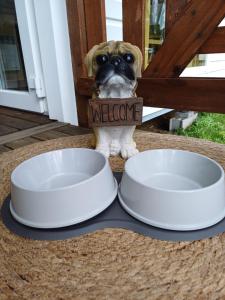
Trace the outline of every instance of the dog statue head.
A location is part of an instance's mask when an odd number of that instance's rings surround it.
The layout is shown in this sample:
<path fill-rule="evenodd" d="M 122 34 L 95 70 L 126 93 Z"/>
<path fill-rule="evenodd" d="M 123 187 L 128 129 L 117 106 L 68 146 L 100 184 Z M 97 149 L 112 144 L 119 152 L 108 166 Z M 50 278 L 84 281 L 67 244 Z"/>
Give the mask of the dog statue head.
<path fill-rule="evenodd" d="M 126 42 L 120 41 L 111 41 L 107 42 L 104 42 L 98 45 L 96 45 L 90 50 L 86 56 L 85 60 L 85 64 L 88 72 L 88 77 L 94 77 L 96 86 L 99 90 L 103 87 L 118 86 L 118 85 L 133 89 L 136 85 L 137 77 L 141 77 L 141 71 L 143 58 L 140 49 L 136 46 Z"/>

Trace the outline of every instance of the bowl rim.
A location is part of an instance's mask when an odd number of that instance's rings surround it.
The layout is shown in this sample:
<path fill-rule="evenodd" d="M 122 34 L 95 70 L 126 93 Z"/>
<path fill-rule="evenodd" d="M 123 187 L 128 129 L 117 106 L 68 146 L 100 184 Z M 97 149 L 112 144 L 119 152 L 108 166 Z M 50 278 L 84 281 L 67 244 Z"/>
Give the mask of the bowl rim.
<path fill-rule="evenodd" d="M 161 148 L 157 149 L 151 149 L 140 152 L 134 156 L 133 156 L 126 161 L 124 168 L 124 173 L 134 182 L 146 188 L 157 191 L 171 193 L 181 193 L 179 194 L 186 193 L 202 192 L 204 190 L 210 189 L 214 186 L 220 185 L 218 184 L 220 184 L 222 180 L 224 183 L 225 177 L 224 173 L 225 174 L 224 170 L 220 164 L 216 161 L 204 155 L 194 152 L 186 150 L 175 149 L 169 148 Z M 186 153 L 206 159 L 210 161 L 215 165 L 217 166 L 220 171 L 220 176 L 218 180 L 212 184 L 198 189 L 184 190 L 178 190 L 154 187 L 143 183 L 134 178 L 134 177 L 127 172 L 128 166 L 127 166 L 130 161 L 135 159 L 138 155 L 141 155 L 148 152 L 154 152 L 163 151 L 171 151 L 182 152 Z"/>
<path fill-rule="evenodd" d="M 103 154 L 98 151 L 94 149 L 84 148 L 75 148 L 71 147 L 69 148 L 65 148 L 48 151 L 34 156 L 26 160 L 25 160 L 18 165 L 16 167 L 12 172 L 11 175 L 11 184 L 13 184 L 13 185 L 21 190 L 26 191 L 37 193 L 39 193 L 61 191 L 68 189 L 70 189 L 76 186 L 82 185 L 92 180 L 103 172 L 108 165 L 109 165 L 108 160 Z M 26 188 L 15 182 L 15 173 L 18 172 L 18 169 L 25 164 L 30 162 L 33 159 L 42 156 L 47 155 L 54 152 L 67 151 L 69 150 L 82 151 L 96 153 L 104 159 L 104 164 L 103 166 L 97 173 L 90 177 L 77 183 L 68 185 L 63 187 L 60 187 L 52 189 L 39 189 L 37 190 Z"/>

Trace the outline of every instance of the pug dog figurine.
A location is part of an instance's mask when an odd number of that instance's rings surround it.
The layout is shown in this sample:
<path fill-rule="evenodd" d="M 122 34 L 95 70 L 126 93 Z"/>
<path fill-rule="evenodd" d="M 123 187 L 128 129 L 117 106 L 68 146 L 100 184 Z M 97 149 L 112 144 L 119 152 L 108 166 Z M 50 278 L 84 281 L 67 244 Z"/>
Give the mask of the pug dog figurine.
<path fill-rule="evenodd" d="M 135 97 L 135 91 L 137 84 L 137 77 L 141 77 L 141 71 L 143 58 L 140 49 L 136 46 L 126 42 L 120 41 L 109 41 L 94 46 L 88 53 L 85 58 L 85 64 L 90 78 L 94 76 L 96 91 L 91 98 L 126 98 Z M 96 149 L 107 157 L 121 154 L 124 159 L 126 159 L 134 155 L 138 152 L 133 137 L 135 126 L 111 126 L 109 127 L 99 127 L 93 128 L 96 140 Z"/>

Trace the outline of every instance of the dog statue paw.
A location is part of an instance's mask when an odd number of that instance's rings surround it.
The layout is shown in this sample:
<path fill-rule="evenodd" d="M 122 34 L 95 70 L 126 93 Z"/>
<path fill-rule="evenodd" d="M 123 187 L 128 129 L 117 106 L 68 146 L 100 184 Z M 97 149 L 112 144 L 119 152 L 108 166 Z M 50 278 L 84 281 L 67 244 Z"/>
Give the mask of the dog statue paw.
<path fill-rule="evenodd" d="M 89 77 L 95 77 L 95 82 L 96 90 L 91 98 L 130 98 L 135 97 L 135 91 L 137 84 L 137 78 L 141 76 L 142 60 L 143 62 L 142 53 L 138 47 L 129 43 L 121 41 L 108 41 L 95 46 L 87 53 L 85 60 L 85 64 L 87 68 Z M 138 152 L 136 145 L 133 139 L 133 135 L 135 130 L 135 126 L 106 126 L 93 128 L 95 133 L 96 143 L 95 147 L 97 151 L 101 152 L 107 157 L 121 155 L 125 160 Z"/>
<path fill-rule="evenodd" d="M 131 144 L 123 144 L 121 150 L 121 156 L 125 159 L 129 158 L 134 155 L 138 153 L 139 152 L 137 148 L 136 147 L 136 143 L 134 142 Z"/>

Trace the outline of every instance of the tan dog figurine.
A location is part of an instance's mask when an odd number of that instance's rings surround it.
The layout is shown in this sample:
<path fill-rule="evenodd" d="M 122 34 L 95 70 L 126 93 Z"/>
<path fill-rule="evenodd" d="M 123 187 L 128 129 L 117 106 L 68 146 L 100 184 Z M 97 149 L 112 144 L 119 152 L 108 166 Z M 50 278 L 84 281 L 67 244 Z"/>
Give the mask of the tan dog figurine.
<path fill-rule="evenodd" d="M 108 41 L 95 46 L 89 51 L 85 59 L 85 64 L 87 68 L 89 77 L 95 77 L 96 91 L 91 98 L 127 98 L 134 97 L 137 83 L 137 77 L 141 77 L 142 60 L 142 55 L 140 50 L 138 47 L 126 42 L 118 41 Z M 114 156 L 121 154 L 124 159 L 131 157 L 138 152 L 133 137 L 135 126 L 112 126 L 110 127 L 98 127 L 94 128 L 94 131 L 96 139 L 96 149 L 107 157 L 111 155 Z"/>

